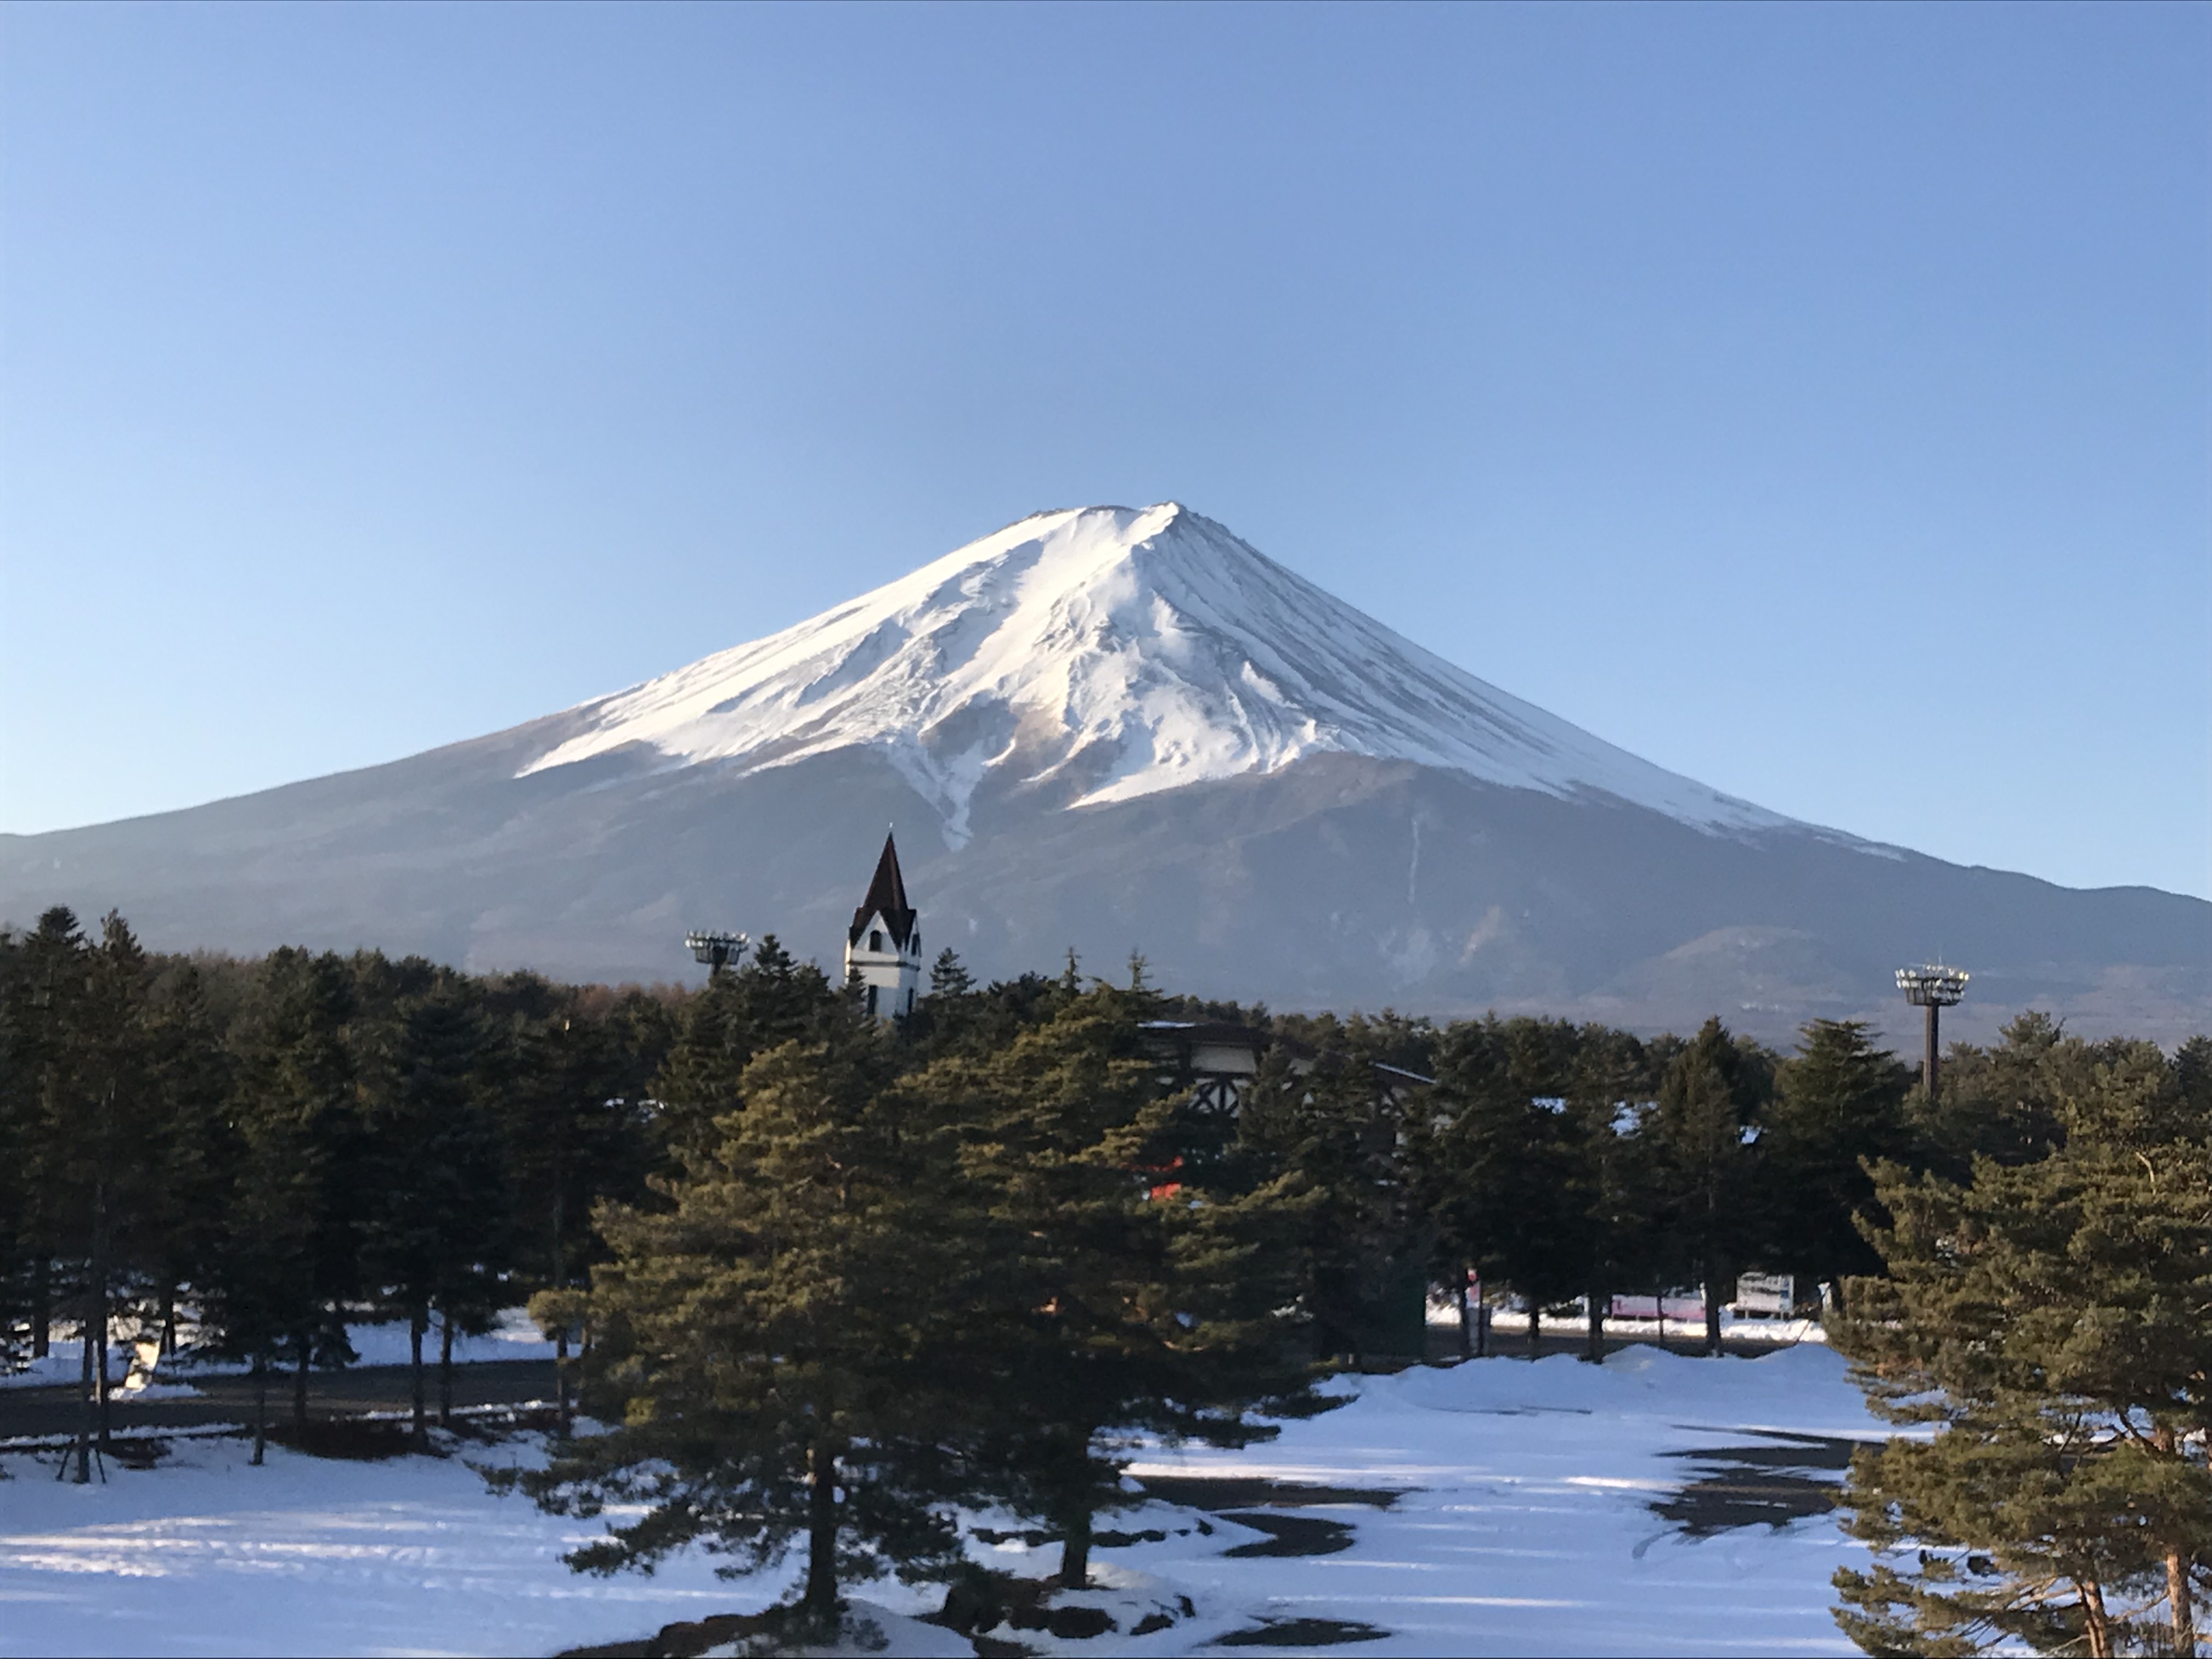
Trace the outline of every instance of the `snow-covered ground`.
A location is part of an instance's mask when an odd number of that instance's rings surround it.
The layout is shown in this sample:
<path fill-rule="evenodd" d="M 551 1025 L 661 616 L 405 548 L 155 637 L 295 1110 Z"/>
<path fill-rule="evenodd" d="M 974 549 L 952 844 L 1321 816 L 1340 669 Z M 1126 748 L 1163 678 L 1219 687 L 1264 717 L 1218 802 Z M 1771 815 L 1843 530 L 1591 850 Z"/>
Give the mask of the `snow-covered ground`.
<path fill-rule="evenodd" d="M 1868 1438 L 1883 1432 L 1826 1347 L 1803 1345 L 1756 1360 L 1701 1360 L 1634 1348 L 1595 1368 L 1570 1358 L 1496 1359 L 1334 1383 L 1350 1402 L 1245 1451 L 1154 1449 L 1132 1470 L 1137 1477 L 1232 1477 L 1396 1492 L 1395 1499 L 1272 1511 L 1350 1526 L 1351 1545 L 1331 1554 L 1231 1558 L 1224 1551 L 1267 1536 L 1221 1516 L 1153 1501 L 1107 1524 L 1165 1538 L 1100 1552 L 1097 1602 L 1128 1629 L 1133 1611 L 1192 1603 L 1196 1613 L 1153 1634 L 1075 1642 L 1000 1630 L 1042 1651 L 1183 1654 L 1274 1620 L 1326 1619 L 1387 1632 L 1347 1653 L 1448 1654 L 1850 1651 L 1829 1616 L 1829 1575 L 1858 1552 L 1827 1516 L 1687 1539 L 1649 1507 L 1697 1473 L 1678 1453 L 1742 1445 L 1759 1431 Z M 459 1458 L 327 1462 L 273 1449 L 269 1468 L 248 1468 L 238 1442 L 179 1440 L 163 1464 L 82 1489 L 54 1482 L 47 1461 L 8 1457 L 0 1504 L 0 1653 L 540 1652 L 648 1633 L 672 1620 L 762 1608 L 785 1590 L 787 1575 L 721 1584 L 702 1558 L 678 1559 L 652 1577 L 576 1578 L 556 1556 L 590 1529 L 490 1494 Z M 1054 1551 L 975 1544 L 978 1558 L 1032 1575 L 1049 1571 Z M 926 1611 L 936 1595 L 884 1583 L 859 1591 L 896 1613 Z"/>

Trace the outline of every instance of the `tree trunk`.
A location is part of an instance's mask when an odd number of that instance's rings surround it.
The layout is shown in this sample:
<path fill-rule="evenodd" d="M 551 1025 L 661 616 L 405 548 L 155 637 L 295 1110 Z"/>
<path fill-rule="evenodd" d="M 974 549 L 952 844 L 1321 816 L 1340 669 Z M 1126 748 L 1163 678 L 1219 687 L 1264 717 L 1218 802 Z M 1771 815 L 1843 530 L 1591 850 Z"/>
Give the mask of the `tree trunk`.
<path fill-rule="evenodd" d="M 252 1368 L 255 1390 L 255 1409 L 253 1449 L 251 1462 L 253 1467 L 264 1465 L 267 1429 L 269 1356 L 265 1348 L 256 1350 Z"/>
<path fill-rule="evenodd" d="M 422 1352 L 422 1340 L 427 1325 L 427 1311 L 418 1305 L 410 1312 L 411 1403 L 411 1437 L 417 1450 L 428 1448 L 425 1409 L 425 1382 Z"/>
<path fill-rule="evenodd" d="M 1709 1276 L 1703 1282 L 1705 1328 L 1705 1352 L 1710 1357 L 1718 1357 L 1724 1352 L 1721 1321 L 1721 1304 L 1717 1293 L 1719 1281 Z"/>
<path fill-rule="evenodd" d="M 50 1358 L 52 1314 L 50 1281 L 50 1263 L 42 1253 L 34 1265 L 31 1292 L 31 1340 L 33 1358 Z"/>
<path fill-rule="evenodd" d="M 2091 1659 L 2113 1659 L 2111 1627 L 2100 1583 L 2093 1579 L 2080 1582 L 2080 1589 L 2085 1619 L 2085 1632 Z"/>
<path fill-rule="evenodd" d="M 177 1350 L 177 1325 L 176 1285 L 172 1282 L 164 1286 L 159 1352 L 161 1358 L 173 1358 Z"/>
<path fill-rule="evenodd" d="M 1478 1358 L 1487 1358 L 1487 1340 L 1491 1326 L 1491 1313 L 1486 1300 L 1479 1298 L 1475 1310 L 1476 1324 L 1476 1354 Z"/>
<path fill-rule="evenodd" d="M 304 1433 L 308 1423 L 308 1374 L 311 1354 L 311 1332 L 303 1326 L 296 1332 L 297 1347 L 297 1362 L 294 1377 L 293 1397 L 293 1414 L 295 1428 Z"/>
<path fill-rule="evenodd" d="M 1466 1269 L 1462 1268 L 1459 1274 L 1457 1287 L 1458 1339 L 1460 1356 L 1462 1361 L 1473 1358 L 1474 1351 Z"/>
<path fill-rule="evenodd" d="M 439 1422 L 441 1428 L 451 1428 L 453 1416 L 454 1389 L 453 1333 L 450 1311 L 441 1310 L 440 1393 Z"/>
<path fill-rule="evenodd" d="M 1541 1309 L 1532 1297 L 1528 1301 L 1528 1343 L 1531 1360 L 1541 1358 Z"/>
<path fill-rule="evenodd" d="M 557 1432 L 565 1438 L 572 1431 L 573 1419 L 568 1327 L 564 1324 L 556 1334 Z M 565 1171 L 563 1183 L 556 1187 L 552 1207 L 551 1284 L 554 1289 L 566 1290 L 564 1229 L 565 1203 Z"/>
<path fill-rule="evenodd" d="M 838 1589 L 835 1552 L 839 1522 L 836 1492 L 837 1448 L 829 1442 L 817 1440 L 809 1449 L 809 1553 L 802 1606 L 807 1617 L 826 1634 L 834 1631 L 838 1612 Z"/>
<path fill-rule="evenodd" d="M 79 1324 L 81 1357 L 80 1383 L 82 1410 L 75 1448 L 76 1466 L 76 1484 L 89 1484 L 91 1446 L 96 1422 L 97 1410 L 94 1398 L 93 1350 L 88 1306 L 81 1314 Z"/>
<path fill-rule="evenodd" d="M 107 1190 L 104 1177 L 95 1184 L 89 1340 L 93 1346 L 99 1441 L 102 1450 L 112 1449 L 108 1354 L 110 1328 L 108 1300 L 108 1258 Z"/>
<path fill-rule="evenodd" d="M 572 1431 L 573 1418 L 569 1369 L 568 1334 L 564 1324 L 556 1334 L 557 1409 L 558 1431 L 564 1438 Z"/>
<path fill-rule="evenodd" d="M 1092 1540 L 1092 1515 L 1087 1504 L 1081 1504 L 1069 1510 L 1063 1521 L 1063 1541 L 1060 1569 L 1055 1581 L 1061 1589 L 1080 1589 L 1088 1587 L 1089 1557 Z"/>
<path fill-rule="evenodd" d="M 2164 1558 L 2171 1615 L 2172 1651 L 2178 1656 L 2194 1656 L 2197 1650 L 2197 1632 L 2191 1582 L 2191 1561 L 2179 1550 L 2170 1550 Z"/>
<path fill-rule="evenodd" d="M 1587 1333 L 1584 1358 L 1589 1363 L 1601 1363 L 1604 1356 L 1606 1304 L 1601 1290 L 1594 1288 L 1587 1293 Z"/>
<path fill-rule="evenodd" d="M 112 1449 L 111 1377 L 109 1372 L 110 1325 L 104 1271 L 95 1300 L 96 1312 L 92 1339 L 94 1364 L 94 1382 L 97 1414 L 97 1438 L 101 1450 Z"/>

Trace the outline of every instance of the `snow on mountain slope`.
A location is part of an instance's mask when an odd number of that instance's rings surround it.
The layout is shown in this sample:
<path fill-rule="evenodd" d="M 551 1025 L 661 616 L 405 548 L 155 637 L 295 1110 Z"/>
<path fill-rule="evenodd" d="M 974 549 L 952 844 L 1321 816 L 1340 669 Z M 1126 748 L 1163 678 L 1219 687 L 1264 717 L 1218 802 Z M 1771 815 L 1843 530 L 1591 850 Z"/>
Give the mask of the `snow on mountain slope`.
<path fill-rule="evenodd" d="M 1118 801 L 1203 781 L 1273 771 L 1306 755 L 1334 750 L 1455 769 L 1488 781 L 1556 794 L 1618 797 L 1717 834 L 1780 827 L 1791 821 L 1652 765 L 1492 686 L 1407 640 L 1263 556 L 1219 525 L 1170 501 L 1147 508 L 1094 507 L 1034 514 L 830 612 L 578 709 L 587 727 L 524 768 L 534 773 L 641 743 L 680 765 L 717 762 L 757 770 L 848 746 L 877 747 L 943 815 L 949 842 L 964 842 L 974 792 L 988 774 L 1013 783 L 1059 784 L 1071 805 Z"/>

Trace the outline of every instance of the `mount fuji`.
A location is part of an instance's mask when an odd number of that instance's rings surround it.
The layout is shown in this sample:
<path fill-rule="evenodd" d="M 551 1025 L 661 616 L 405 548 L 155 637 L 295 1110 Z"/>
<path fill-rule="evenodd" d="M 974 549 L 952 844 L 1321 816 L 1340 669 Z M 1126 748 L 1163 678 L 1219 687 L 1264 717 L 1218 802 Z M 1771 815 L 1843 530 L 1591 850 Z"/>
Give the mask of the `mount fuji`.
<path fill-rule="evenodd" d="M 568 976 L 664 979 L 682 972 L 687 926 L 738 926 L 833 963 L 886 821 L 895 823 L 931 950 L 950 944 L 983 976 L 1054 967 L 1069 946 L 1103 972 L 1139 949 L 1169 988 L 1288 1006 L 1540 1011 L 1656 1030 L 1719 1014 L 1733 1026 L 1778 1039 L 1811 1016 L 1870 1015 L 1904 1031 L 1888 970 L 1940 944 L 1976 974 L 1960 1035 L 1974 1035 L 2030 1004 L 2066 1014 L 2074 1028 L 2172 1038 L 2212 1026 L 2212 903 L 2144 888 L 2069 890 L 2021 875 L 1958 866 L 1785 817 L 1654 766 L 1486 683 L 1371 620 L 1184 507 L 1037 513 L 811 620 L 566 712 L 406 760 L 148 818 L 0 841 L 0 915 L 21 924 L 50 902 L 125 912 L 155 945 L 258 951 L 283 942 L 419 952 L 479 969 L 525 966 Z"/>

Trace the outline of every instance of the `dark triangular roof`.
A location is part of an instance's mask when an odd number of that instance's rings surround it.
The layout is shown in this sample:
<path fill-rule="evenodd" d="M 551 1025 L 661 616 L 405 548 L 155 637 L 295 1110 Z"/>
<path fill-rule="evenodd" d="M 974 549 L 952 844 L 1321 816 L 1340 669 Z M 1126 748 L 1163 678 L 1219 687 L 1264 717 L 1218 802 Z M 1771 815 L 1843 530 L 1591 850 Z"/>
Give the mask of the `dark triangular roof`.
<path fill-rule="evenodd" d="M 872 915 L 880 915 L 894 942 L 903 951 L 914 931 L 917 913 L 908 905 L 893 836 L 888 836 L 873 878 L 862 904 L 855 910 L 848 934 L 848 945 L 857 944 Z"/>

